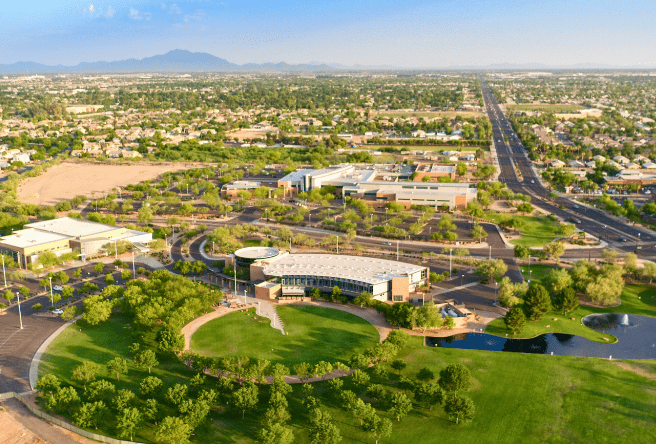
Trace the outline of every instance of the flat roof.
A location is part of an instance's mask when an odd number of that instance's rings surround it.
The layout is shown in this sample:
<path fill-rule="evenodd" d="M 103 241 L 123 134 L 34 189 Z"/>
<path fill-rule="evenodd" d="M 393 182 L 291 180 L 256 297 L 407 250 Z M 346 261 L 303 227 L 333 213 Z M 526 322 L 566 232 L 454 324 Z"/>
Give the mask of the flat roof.
<path fill-rule="evenodd" d="M 390 280 L 394 277 L 405 276 L 425 269 L 425 267 L 407 263 L 367 257 L 330 254 L 290 254 L 271 262 L 264 270 L 264 274 L 268 276 L 279 276 L 300 275 L 324 277 L 335 277 L 373 284 Z"/>
<path fill-rule="evenodd" d="M 31 228 L 22 230 L 18 231 L 11 235 L 1 238 L 0 239 L 0 244 L 11 246 L 18 248 L 28 248 L 33 246 L 46 244 L 57 241 L 70 239 L 72 237 Z"/>
<path fill-rule="evenodd" d="M 38 222 L 25 225 L 25 227 L 46 231 L 72 237 L 85 237 L 121 229 L 122 227 L 108 225 L 104 224 L 76 218 L 65 217 L 57 219 Z"/>

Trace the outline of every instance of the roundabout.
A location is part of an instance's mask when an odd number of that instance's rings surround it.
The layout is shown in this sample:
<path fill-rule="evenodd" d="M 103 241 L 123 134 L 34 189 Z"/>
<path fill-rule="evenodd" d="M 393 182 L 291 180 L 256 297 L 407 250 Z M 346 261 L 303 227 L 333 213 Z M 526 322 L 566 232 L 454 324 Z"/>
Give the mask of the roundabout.
<path fill-rule="evenodd" d="M 270 325 L 270 319 L 255 315 L 255 308 L 223 314 L 210 320 L 197 327 L 191 335 L 190 350 L 203 356 L 215 358 L 224 358 L 242 356 L 248 357 L 252 361 L 267 360 L 274 364 L 280 363 L 290 368 L 297 364 L 304 363 L 314 365 L 321 361 L 346 363 L 353 354 L 360 353 L 380 342 L 379 332 L 372 324 L 358 316 L 341 310 L 314 305 L 304 305 L 296 304 L 275 307 L 285 327 L 285 335 Z"/>

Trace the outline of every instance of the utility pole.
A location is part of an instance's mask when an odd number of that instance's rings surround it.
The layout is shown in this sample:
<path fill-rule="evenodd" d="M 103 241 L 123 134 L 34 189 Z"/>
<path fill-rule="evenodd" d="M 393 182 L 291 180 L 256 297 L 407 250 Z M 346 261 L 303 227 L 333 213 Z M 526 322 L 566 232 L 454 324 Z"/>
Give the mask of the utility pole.
<path fill-rule="evenodd" d="M 449 263 L 450 265 L 449 272 L 450 277 L 452 273 L 452 248 L 450 248 Z"/>
<path fill-rule="evenodd" d="M 133 279 L 136 279 L 135 263 L 134 254 L 134 247 L 133 245 L 132 256 L 133 274 Z"/>
<path fill-rule="evenodd" d="M 234 276 L 235 292 L 236 297 L 237 295 L 237 282 L 236 265 L 236 256 L 233 263 Z"/>
<path fill-rule="evenodd" d="M 339 252 L 339 236 L 336 237 L 337 243 L 336 253 L 338 256 Z"/>
<path fill-rule="evenodd" d="M 55 305 L 54 304 L 53 290 L 52 285 L 52 277 L 49 277 L 50 289 L 51 302 L 51 306 Z"/>
<path fill-rule="evenodd" d="M 397 239 L 396 259 L 398 262 L 399 258 L 399 240 Z"/>

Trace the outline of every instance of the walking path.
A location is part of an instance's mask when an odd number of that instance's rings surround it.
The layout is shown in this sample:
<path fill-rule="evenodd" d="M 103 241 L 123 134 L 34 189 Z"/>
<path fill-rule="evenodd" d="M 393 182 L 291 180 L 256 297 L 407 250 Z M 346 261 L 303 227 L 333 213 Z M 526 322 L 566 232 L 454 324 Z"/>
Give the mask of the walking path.
<path fill-rule="evenodd" d="M 213 311 L 197 318 L 193 320 L 182 328 L 181 333 L 185 339 L 185 344 L 184 351 L 190 350 L 191 340 L 192 336 L 201 326 L 210 321 L 217 318 L 233 312 L 238 310 L 224 306 L 219 306 Z"/>

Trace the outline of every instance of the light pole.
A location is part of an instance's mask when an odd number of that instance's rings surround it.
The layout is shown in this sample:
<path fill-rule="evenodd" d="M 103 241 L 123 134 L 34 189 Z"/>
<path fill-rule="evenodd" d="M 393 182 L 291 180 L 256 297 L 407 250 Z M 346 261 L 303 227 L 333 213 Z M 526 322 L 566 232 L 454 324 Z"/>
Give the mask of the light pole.
<path fill-rule="evenodd" d="M 397 238 L 397 244 L 396 259 L 398 263 L 399 257 L 399 242 Z"/>
<path fill-rule="evenodd" d="M 497 292 L 498 282 L 495 281 L 495 304 L 497 301 Z"/>
<path fill-rule="evenodd" d="M 52 277 L 49 277 L 49 281 L 50 285 L 51 306 L 55 305 L 54 304 L 54 301 L 52 285 Z"/>
<path fill-rule="evenodd" d="M 491 260 L 491 244 L 489 247 L 489 260 Z"/>
<path fill-rule="evenodd" d="M 0 254 L 2 257 L 3 274 L 4 282 L 4 286 L 6 289 L 7 285 L 6 274 L 5 267 L 4 254 Z"/>
<path fill-rule="evenodd" d="M 450 266 L 449 271 L 449 276 L 451 276 L 452 272 L 452 248 L 450 248 L 449 263 Z"/>
<path fill-rule="evenodd" d="M 136 279 L 135 263 L 134 252 L 134 247 L 133 245 L 132 256 L 133 274 L 133 279 Z"/>
<path fill-rule="evenodd" d="M 20 294 L 17 290 L 16 294 L 18 299 L 18 307 L 19 313 L 20 327 L 21 331 L 23 329 L 22 318 L 21 308 L 20 303 Z"/>
<path fill-rule="evenodd" d="M 373 225 L 373 213 L 371 213 L 370 216 L 370 225 Z"/>
<path fill-rule="evenodd" d="M 246 304 L 246 297 L 247 291 L 248 290 L 244 289 L 244 304 Z"/>
<path fill-rule="evenodd" d="M 461 287 L 462 287 L 464 279 L 464 275 L 461 275 Z"/>
<path fill-rule="evenodd" d="M 116 239 L 114 239 L 115 249 L 115 259 L 117 259 L 117 243 Z"/>
<path fill-rule="evenodd" d="M 261 312 L 260 308 L 260 304 L 261 304 L 258 300 L 257 305 L 257 312 L 256 312 L 259 317 Z"/>

